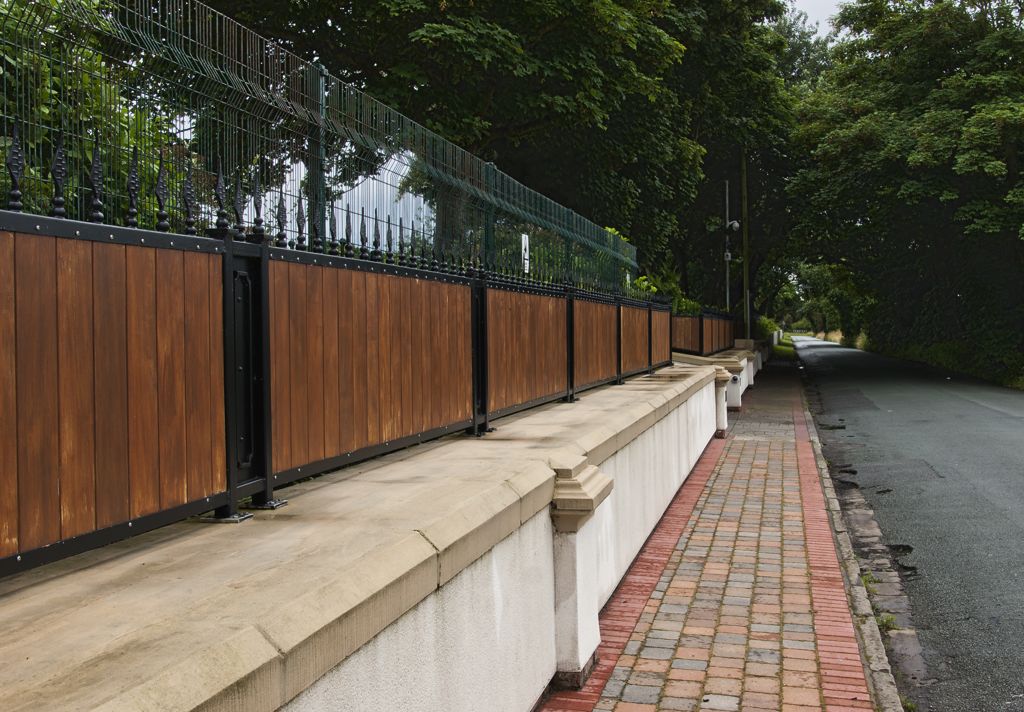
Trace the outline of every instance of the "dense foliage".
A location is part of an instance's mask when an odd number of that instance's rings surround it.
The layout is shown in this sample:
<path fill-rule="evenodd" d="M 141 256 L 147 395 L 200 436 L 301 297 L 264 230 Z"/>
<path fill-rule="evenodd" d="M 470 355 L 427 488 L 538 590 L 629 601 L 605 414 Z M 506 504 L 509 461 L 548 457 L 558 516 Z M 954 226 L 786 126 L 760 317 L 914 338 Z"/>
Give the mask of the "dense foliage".
<path fill-rule="evenodd" d="M 822 330 L 840 329 L 850 337 L 866 332 L 873 346 L 1003 378 L 1024 374 L 1024 255 L 1021 235 L 1024 207 L 1020 154 L 1024 137 L 1024 34 L 1020 3 L 1009 0 L 857 0 L 844 6 L 828 43 L 780 0 L 401 0 L 216 0 L 225 10 L 496 164 L 533 187 L 632 238 L 651 286 L 685 304 L 724 305 L 724 181 L 731 182 L 730 216 L 740 218 L 740 162 L 744 155 L 748 166 L 750 264 L 755 311 L 790 322 L 804 318 Z M 731 304 L 740 303 L 741 261 L 733 259 Z M 738 234 L 731 247 L 735 259 L 740 251 Z"/>
<path fill-rule="evenodd" d="M 843 37 L 832 50 L 833 66 L 823 73 L 818 87 L 802 100 L 794 142 L 797 153 L 808 157 L 789 187 L 801 221 L 788 252 L 832 266 L 831 284 L 817 286 L 818 298 L 831 291 L 832 323 L 849 335 L 865 330 L 873 347 L 996 378 L 1010 379 L 1024 375 L 1024 185 L 1021 174 L 1024 126 L 1024 32 L 1020 3 L 979 0 L 952 2 L 861 0 L 844 7 L 837 21 Z"/>

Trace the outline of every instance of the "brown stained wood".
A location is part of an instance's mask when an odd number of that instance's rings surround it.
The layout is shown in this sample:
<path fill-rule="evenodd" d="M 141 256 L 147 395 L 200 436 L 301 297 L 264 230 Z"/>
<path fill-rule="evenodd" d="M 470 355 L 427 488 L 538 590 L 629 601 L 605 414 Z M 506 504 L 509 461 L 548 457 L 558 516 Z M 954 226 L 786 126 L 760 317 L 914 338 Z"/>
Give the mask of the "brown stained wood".
<path fill-rule="evenodd" d="M 432 281 L 427 283 L 429 296 L 429 320 L 428 343 L 423 351 L 426 357 L 426 371 L 425 382 L 429 385 L 426 389 L 427 395 L 425 406 L 429 424 L 428 429 L 438 428 L 441 424 L 442 418 L 442 411 L 441 400 L 443 396 L 437 372 L 441 367 L 440 359 L 437 355 L 439 344 L 439 326 L 441 318 L 441 284 Z"/>
<path fill-rule="evenodd" d="M 323 301 L 323 283 L 325 268 L 319 267 L 306 267 L 307 283 L 307 296 L 305 305 L 307 324 L 307 344 L 306 361 L 304 370 L 307 377 L 307 403 L 308 407 L 307 438 L 308 444 L 307 459 L 301 465 L 322 460 L 325 456 L 324 410 L 325 396 L 323 385 L 324 324 Z"/>
<path fill-rule="evenodd" d="M 460 399 L 460 408 L 457 420 L 470 420 L 472 416 L 472 374 L 471 321 L 471 290 L 469 286 L 458 287 L 460 322 L 460 373 L 464 375 L 461 380 Z"/>
<path fill-rule="evenodd" d="M 56 239 L 49 237 L 17 234 L 14 254 L 16 373 L 18 413 L 17 426 L 19 529 L 19 551 L 26 551 L 55 542 L 60 538 L 60 514 L 57 449 L 54 442 L 58 429 L 58 397 Z"/>
<path fill-rule="evenodd" d="M 367 429 L 365 445 L 374 444 L 382 441 L 380 398 L 381 388 L 380 351 L 380 287 L 382 276 L 374 274 L 367 274 L 365 294 L 365 332 L 366 356 L 365 363 L 366 403 L 365 418 Z"/>
<path fill-rule="evenodd" d="M 367 283 L 368 275 L 360 272 L 351 275 L 352 291 L 352 303 L 350 310 L 352 317 L 352 328 L 348 345 L 348 350 L 352 358 L 352 366 L 350 380 L 352 391 L 352 407 L 350 419 L 354 444 L 350 449 L 354 450 L 365 446 L 369 440 L 367 356 L 368 352 L 367 319 Z"/>
<path fill-rule="evenodd" d="M 187 502 L 185 399 L 185 358 L 183 348 L 185 340 L 184 289 L 184 252 L 161 250 L 156 254 L 156 301 L 158 318 L 156 324 L 158 379 L 158 398 L 160 498 L 161 510 Z"/>
<path fill-rule="evenodd" d="M 289 277 L 289 267 L 287 263 L 272 260 L 269 265 L 269 305 L 271 394 L 270 419 L 272 470 L 276 473 L 289 469 L 292 459 L 291 452 L 290 355 L 289 332 L 290 319 L 289 304 L 290 300 Z"/>
<path fill-rule="evenodd" d="M 94 315 L 94 360 L 96 432 L 95 451 L 96 473 L 96 524 L 101 528 L 130 519 L 128 440 L 126 260 L 125 246 L 93 243 Z"/>
<path fill-rule="evenodd" d="M 96 529 L 95 504 L 96 487 L 95 476 L 93 362 L 93 322 L 92 243 L 58 239 L 56 244 L 57 260 L 58 389 L 59 393 L 58 436 L 53 444 L 59 447 L 59 479 L 61 539 L 70 538 Z"/>
<path fill-rule="evenodd" d="M 18 549 L 19 510 L 18 465 L 17 456 L 18 444 L 16 348 L 15 331 L 15 236 L 8 232 L 0 232 L 0 421 L 6 425 L 0 429 L 0 489 L 4 494 L 0 499 L 0 558 L 16 554 Z"/>
<path fill-rule="evenodd" d="M 648 367 L 648 347 L 647 340 L 648 336 L 647 309 L 623 306 L 622 311 L 622 373 L 630 373 Z"/>
<path fill-rule="evenodd" d="M 128 418 L 130 517 L 135 518 L 160 510 L 158 387 L 156 275 L 156 250 L 132 246 L 126 248 Z"/>
<path fill-rule="evenodd" d="M 440 360 L 440 371 L 443 375 L 443 402 L 441 421 L 440 425 L 447 425 L 457 420 L 457 398 L 458 382 L 464 377 L 458 370 L 458 365 L 454 355 L 455 351 L 454 346 L 457 330 L 457 307 L 453 295 L 456 289 L 455 285 L 442 285 L 440 302 L 441 310 L 441 322 L 439 326 L 441 337 L 440 349 L 437 353 Z"/>
<path fill-rule="evenodd" d="M 307 276 L 309 267 L 299 264 L 288 264 L 289 276 L 290 304 L 289 321 L 290 375 L 289 403 L 291 420 L 291 458 L 288 464 L 289 469 L 310 463 L 308 436 L 308 382 L 306 372 L 310 365 L 308 360 L 307 293 Z"/>
<path fill-rule="evenodd" d="M 212 455 L 210 363 L 210 304 L 208 262 L 207 256 L 200 253 L 184 253 L 184 281 L 185 287 L 183 305 L 185 320 L 185 340 L 183 345 L 185 364 L 186 492 L 188 502 L 210 495 Z"/>
<path fill-rule="evenodd" d="M 339 416 L 339 427 L 341 452 L 349 452 L 354 450 L 359 439 L 356 417 L 356 378 L 355 328 L 357 304 L 361 304 L 361 298 L 356 296 L 356 273 L 348 270 L 338 270 L 339 284 L 339 385 L 340 393 Z M 363 421 L 361 413 L 358 420 Z"/>
<path fill-rule="evenodd" d="M 658 364 L 671 359 L 670 334 L 671 325 L 669 312 L 665 311 L 653 311 L 651 317 L 651 328 L 652 332 L 651 337 L 651 356 L 653 364 Z"/>
<path fill-rule="evenodd" d="M 219 493 L 227 490 L 225 391 L 224 341 L 223 324 L 224 309 L 223 302 L 223 257 L 215 255 L 208 255 L 209 302 L 210 314 L 210 346 L 209 367 L 210 371 L 211 435 L 211 459 L 209 492 Z"/>
<path fill-rule="evenodd" d="M 393 440 L 395 436 L 395 418 L 397 410 L 392 392 L 393 350 L 394 337 L 392 330 L 393 301 L 391 288 L 394 278 L 382 275 L 378 280 L 378 295 L 379 315 L 378 328 L 379 338 L 377 367 L 380 391 L 379 408 L 381 429 L 380 438 L 382 442 Z"/>
<path fill-rule="evenodd" d="M 413 297 L 416 281 L 408 278 L 404 278 L 399 281 L 401 288 L 401 325 L 400 354 L 402 393 L 402 422 L 401 429 L 403 437 L 418 432 L 415 422 L 415 407 L 412 382 L 412 344 L 414 340 L 414 328 L 412 311 L 413 305 Z"/>
<path fill-rule="evenodd" d="M 615 377 L 617 353 L 616 342 L 616 330 L 617 310 L 615 306 L 582 300 L 577 300 L 574 307 L 575 311 L 574 355 L 575 363 L 575 385 L 579 388 Z"/>
<path fill-rule="evenodd" d="M 338 287 L 341 270 L 325 268 L 323 276 L 323 342 L 324 444 L 325 457 L 333 457 L 342 453 L 341 447 L 339 422 L 340 418 L 340 372 L 339 349 L 339 302 Z"/>
<path fill-rule="evenodd" d="M 412 295 L 410 308 L 411 328 L 409 363 L 411 374 L 411 396 L 412 425 L 414 432 L 422 432 L 427 429 L 424 406 L 425 382 L 425 375 L 423 371 L 424 351 L 426 347 L 425 330 L 425 296 L 424 283 L 421 279 L 410 280 L 411 295 Z"/>
<path fill-rule="evenodd" d="M 696 316 L 672 316 L 672 349 L 680 351 L 700 352 L 700 318 Z"/>
<path fill-rule="evenodd" d="M 488 406 L 491 411 L 512 407 L 541 398 L 556 395 L 565 390 L 565 364 L 566 354 L 565 331 L 565 302 L 560 298 L 510 292 L 502 290 L 488 290 L 488 297 Z"/>

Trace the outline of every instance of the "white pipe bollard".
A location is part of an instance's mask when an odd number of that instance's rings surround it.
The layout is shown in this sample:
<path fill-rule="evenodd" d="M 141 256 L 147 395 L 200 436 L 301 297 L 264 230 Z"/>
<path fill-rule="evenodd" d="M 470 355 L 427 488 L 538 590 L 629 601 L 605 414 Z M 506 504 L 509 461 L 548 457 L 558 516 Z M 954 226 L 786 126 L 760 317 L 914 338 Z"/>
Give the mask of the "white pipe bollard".
<path fill-rule="evenodd" d="M 716 438 L 725 438 L 728 426 L 727 389 L 731 379 L 729 372 L 724 368 L 720 366 L 716 366 L 715 386 L 716 408 Z"/>

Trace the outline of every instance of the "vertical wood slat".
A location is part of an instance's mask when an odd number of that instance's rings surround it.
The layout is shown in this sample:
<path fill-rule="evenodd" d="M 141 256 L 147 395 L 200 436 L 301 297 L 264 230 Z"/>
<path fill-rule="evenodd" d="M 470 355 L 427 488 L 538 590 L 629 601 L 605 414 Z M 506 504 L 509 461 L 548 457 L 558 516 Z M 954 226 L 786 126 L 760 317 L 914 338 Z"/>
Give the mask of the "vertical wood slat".
<path fill-rule="evenodd" d="M 159 436 L 160 505 L 163 510 L 187 502 L 185 398 L 185 365 L 182 345 L 185 340 L 185 316 L 182 307 L 184 297 L 184 253 L 158 250 L 156 264 L 157 342 L 159 408 L 158 412 Z"/>
<path fill-rule="evenodd" d="M 127 336 L 129 473 L 130 515 L 133 519 L 160 510 L 159 447 L 159 380 L 157 338 L 156 253 L 153 249 L 133 246 L 126 249 Z"/>
<path fill-rule="evenodd" d="M 308 448 L 306 461 L 319 461 L 325 458 L 324 439 L 324 415 L 325 395 L 323 385 L 324 320 L 323 305 L 323 282 L 325 270 L 313 267 L 304 268 L 306 283 L 306 300 L 303 307 L 306 312 L 307 343 L 306 350 L 306 360 L 302 367 L 307 379 L 307 397 L 306 404 L 308 408 L 307 433 Z"/>
<path fill-rule="evenodd" d="M 195 253 L 184 253 L 184 293 L 185 339 L 184 343 L 185 363 L 186 494 L 188 502 L 208 495 L 211 482 L 209 472 L 213 459 L 212 450 L 210 362 L 210 339 L 209 268 L 207 255 Z"/>
<path fill-rule="evenodd" d="M 308 407 L 306 370 L 310 367 L 307 358 L 307 336 L 306 281 L 307 267 L 300 264 L 288 264 L 289 302 L 289 330 L 288 343 L 290 350 L 290 373 L 289 402 L 291 422 L 291 459 L 288 466 L 293 467 L 310 461 L 307 436 L 308 422 L 307 411 Z"/>
<path fill-rule="evenodd" d="M 19 507 L 19 548 L 23 551 L 55 542 L 60 538 L 60 520 L 57 449 L 53 447 L 53 437 L 58 429 L 57 414 L 58 404 L 56 242 L 55 238 L 17 234 L 14 251 L 16 316 L 15 320 L 16 342 L 18 499 Z"/>
<path fill-rule="evenodd" d="M 365 366 L 366 400 L 366 415 L 367 431 L 365 445 L 382 442 L 380 422 L 380 390 L 379 321 L 380 311 L 379 294 L 380 276 L 375 274 L 365 274 L 365 313 L 366 355 Z"/>
<path fill-rule="evenodd" d="M 654 310 L 651 316 L 651 356 L 653 364 L 659 364 L 671 359 L 670 333 L 671 321 L 670 312 Z"/>
<path fill-rule="evenodd" d="M 470 319 L 470 290 L 469 286 L 317 266 L 273 263 L 269 282 L 274 471 L 279 472 L 455 423 L 468 421 L 472 414 Z M 311 428 L 323 428 L 324 447 L 319 451 Z M 319 372 L 296 380 L 295 372 L 314 368 Z M 288 404 L 288 419 L 280 414 L 282 399 Z M 287 439 L 291 451 L 286 458 L 280 442 Z M 303 421 L 307 424 L 305 437 L 295 434 Z M 284 358 L 288 359 L 291 376 L 285 374 Z M 297 393 L 296 383 L 306 392 Z"/>
<path fill-rule="evenodd" d="M 17 387 L 15 319 L 16 304 L 15 297 L 15 236 L 8 232 L 0 232 L 0 420 L 7 425 L 0 429 L 0 491 L 3 495 L 0 499 L 0 557 L 14 555 L 19 549 L 19 514 L 18 457 Z"/>
<path fill-rule="evenodd" d="M 208 361 L 210 376 L 211 430 L 212 434 L 210 478 L 209 492 L 219 493 L 227 490 L 226 436 L 225 405 L 224 325 L 223 291 L 224 287 L 223 275 L 224 269 L 223 257 L 208 255 L 208 264 L 210 325 L 210 353 Z"/>
<path fill-rule="evenodd" d="M 647 340 L 648 338 L 647 309 L 628 306 L 623 306 L 622 311 L 622 373 L 629 373 L 637 371 L 646 367 L 648 362 Z"/>
<path fill-rule="evenodd" d="M 96 478 L 96 524 L 102 527 L 129 520 L 129 498 L 127 356 L 126 247 L 96 242 L 93 246 L 94 283 L 98 286 L 94 293 L 94 363 L 96 402 L 96 440 L 95 444 Z M 174 348 L 182 348 L 179 341 Z"/>
<path fill-rule="evenodd" d="M 339 385 L 341 392 L 341 400 L 339 409 L 341 450 L 345 452 L 354 450 L 361 437 L 358 432 L 360 424 L 355 419 L 354 414 L 357 409 L 357 396 L 355 379 L 357 352 L 355 347 L 354 336 L 359 299 L 356 293 L 355 273 L 348 270 L 338 270 L 340 307 L 339 312 Z"/>
<path fill-rule="evenodd" d="M 325 457 L 332 457 L 341 454 L 341 435 L 339 426 L 341 395 L 340 381 L 339 328 L 339 312 L 340 300 L 338 290 L 340 270 L 326 270 L 323 274 L 323 383 L 324 403 L 323 420 Z"/>
<path fill-rule="evenodd" d="M 291 448 L 290 356 L 289 326 L 290 322 L 289 303 L 290 298 L 289 279 L 289 264 L 273 260 L 269 265 L 269 299 L 271 403 L 271 430 L 272 468 L 276 471 L 287 469 L 292 461 Z"/>
<path fill-rule="evenodd" d="M 488 410 L 492 412 L 557 394 L 565 390 L 565 365 L 567 345 L 565 341 L 566 319 L 564 299 L 556 297 L 519 293 L 489 288 L 487 295 L 488 342 L 487 347 L 488 369 Z"/>
<path fill-rule="evenodd" d="M 96 507 L 94 389 L 92 243 L 57 240 L 57 295 L 59 430 L 56 442 L 59 449 L 59 478 L 61 539 L 66 539 L 94 530 L 96 526 Z"/>
<path fill-rule="evenodd" d="M 575 380 L 574 387 L 580 388 L 615 377 L 617 363 L 616 332 L 617 306 L 584 300 L 577 300 L 574 307 L 574 342 Z"/>
<path fill-rule="evenodd" d="M 378 354 L 375 370 L 378 376 L 379 399 L 380 441 L 389 441 L 394 439 L 394 418 L 397 410 L 392 393 L 392 347 L 391 328 L 393 305 L 391 290 L 392 277 L 381 276 L 376 279 L 377 287 L 378 321 Z"/>
<path fill-rule="evenodd" d="M 349 378 L 353 395 L 352 408 L 349 417 L 353 432 L 351 451 L 365 446 L 369 443 L 368 398 L 367 358 L 368 352 L 366 346 L 365 335 L 367 331 L 367 313 L 368 275 L 362 272 L 354 273 L 344 272 L 352 287 L 351 292 L 352 303 L 349 309 L 352 318 L 350 322 L 351 328 L 348 339 L 348 351 L 352 356 L 351 370 Z"/>

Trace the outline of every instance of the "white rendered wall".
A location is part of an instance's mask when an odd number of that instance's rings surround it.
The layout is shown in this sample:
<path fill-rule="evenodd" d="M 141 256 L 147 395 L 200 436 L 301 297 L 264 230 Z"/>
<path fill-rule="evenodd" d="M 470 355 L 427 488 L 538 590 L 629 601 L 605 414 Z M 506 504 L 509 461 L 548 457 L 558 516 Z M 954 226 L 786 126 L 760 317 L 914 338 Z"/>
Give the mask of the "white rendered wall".
<path fill-rule="evenodd" d="M 593 552 L 596 606 L 599 610 L 608 600 L 642 546 L 716 431 L 716 416 L 714 382 L 710 382 L 679 407 L 599 466 L 602 471 L 614 480 L 614 489 L 576 536 L 582 540 L 580 550 Z"/>
<path fill-rule="evenodd" d="M 546 508 L 357 651 L 283 708 L 291 712 L 480 712 L 528 712 L 538 700 L 556 671 L 554 633 L 553 528 Z"/>

